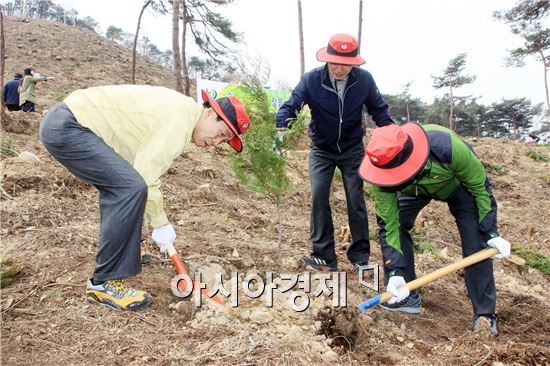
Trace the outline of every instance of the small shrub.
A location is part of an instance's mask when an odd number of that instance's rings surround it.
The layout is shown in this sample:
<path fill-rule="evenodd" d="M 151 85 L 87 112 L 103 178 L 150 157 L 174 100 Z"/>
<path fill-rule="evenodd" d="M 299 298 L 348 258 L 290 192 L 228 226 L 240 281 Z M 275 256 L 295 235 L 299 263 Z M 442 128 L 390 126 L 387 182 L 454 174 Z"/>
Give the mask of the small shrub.
<path fill-rule="evenodd" d="M 336 168 L 334 172 L 333 179 L 335 181 L 341 181 L 343 180 L 342 175 L 342 174 L 339 168 Z"/>
<path fill-rule="evenodd" d="M 550 154 L 548 154 L 544 152 L 530 149 L 530 150 L 527 151 L 526 155 L 532 159 L 537 162 L 549 162 L 550 160 Z"/>
<path fill-rule="evenodd" d="M 10 140 L 5 139 L 1 139 L 0 142 L 0 158 L 8 157 L 13 156 L 17 156 L 19 153 L 14 143 Z"/>
<path fill-rule="evenodd" d="M 372 196 L 372 185 L 364 182 L 363 191 L 366 197 L 370 199 Z"/>
<path fill-rule="evenodd" d="M 499 175 L 503 174 L 506 170 L 506 168 L 504 165 L 500 165 L 490 162 L 485 162 L 483 161 L 482 163 L 484 167 L 492 173 Z"/>
<path fill-rule="evenodd" d="M 443 259 L 443 256 L 437 247 L 437 245 L 428 241 L 425 236 L 427 232 L 427 228 L 418 228 L 416 227 L 412 229 L 411 234 L 413 240 L 414 246 L 414 253 L 419 254 L 427 252 L 432 254 L 436 259 L 441 260 Z"/>
<path fill-rule="evenodd" d="M 21 270 L 15 266 L 10 258 L 6 258 L 0 255 L 0 288 L 3 288 L 14 282 Z"/>
<path fill-rule="evenodd" d="M 540 253 L 534 249 L 523 247 L 514 246 L 512 249 L 513 252 L 517 254 L 521 257 L 526 260 L 527 264 L 532 267 L 538 269 L 545 274 L 550 275 L 550 257 L 544 255 Z"/>

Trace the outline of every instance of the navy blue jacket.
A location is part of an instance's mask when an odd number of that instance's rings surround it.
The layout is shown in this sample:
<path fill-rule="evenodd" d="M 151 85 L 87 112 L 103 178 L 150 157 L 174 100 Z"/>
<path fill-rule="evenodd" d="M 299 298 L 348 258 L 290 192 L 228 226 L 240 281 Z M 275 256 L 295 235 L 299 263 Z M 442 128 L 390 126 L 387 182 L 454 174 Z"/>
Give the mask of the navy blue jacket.
<path fill-rule="evenodd" d="M 362 142 L 364 133 L 361 122 L 363 104 L 369 114 L 379 127 L 393 123 L 388 110 L 388 105 L 383 101 L 372 76 L 369 72 L 358 67 L 353 67 L 350 71 L 342 103 L 337 92 L 333 87 L 329 75 L 328 68 L 326 64 L 304 74 L 289 98 L 277 112 L 276 123 L 277 128 L 287 127 L 289 119 L 293 119 L 306 103 L 311 111 L 311 122 L 309 126 L 309 135 L 314 146 L 326 151 L 339 154 Z"/>
<path fill-rule="evenodd" d="M 20 84 L 20 80 L 18 79 L 13 79 L 5 84 L 4 86 L 3 93 L 3 100 L 6 105 L 19 105 L 19 93 L 18 88 Z"/>

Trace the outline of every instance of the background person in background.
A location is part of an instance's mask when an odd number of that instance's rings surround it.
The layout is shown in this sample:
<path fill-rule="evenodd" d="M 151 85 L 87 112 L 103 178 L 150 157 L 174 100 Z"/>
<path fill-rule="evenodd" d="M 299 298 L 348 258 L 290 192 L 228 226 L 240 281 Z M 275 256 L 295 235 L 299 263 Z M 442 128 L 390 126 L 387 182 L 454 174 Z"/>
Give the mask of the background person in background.
<path fill-rule="evenodd" d="M 311 111 L 311 122 L 308 129 L 311 142 L 309 154 L 309 174 L 311 189 L 311 201 L 310 240 L 312 247 L 311 255 L 302 257 L 301 264 L 318 270 L 337 271 L 337 259 L 335 249 L 334 230 L 329 199 L 331 186 L 336 166 L 341 171 L 348 209 L 348 219 L 352 240 L 347 251 L 348 260 L 357 267 L 368 264 L 370 252 L 368 221 L 363 189 L 363 182 L 357 172 L 359 166 L 364 155 L 362 113 L 364 105 L 378 127 L 393 123 L 388 110 L 388 106 L 383 100 L 372 76 L 369 72 L 356 66 L 366 63 L 360 55 L 357 41 L 353 36 L 345 34 L 336 34 L 331 37 L 327 47 L 320 49 L 317 53 L 317 59 L 325 64 L 304 74 L 289 98 L 277 112 L 276 126 L 279 130 L 288 127 L 289 120 L 296 118 L 296 114 L 307 104 Z"/>
<path fill-rule="evenodd" d="M 457 224 L 461 240 L 462 254 L 466 257 L 479 251 L 487 245 L 498 249 L 500 253 L 497 257 L 510 256 L 510 243 L 501 237 L 497 229 L 497 205 L 491 190 L 491 186 L 481 162 L 468 144 L 452 131 L 439 125 L 419 125 L 415 123 L 408 123 L 402 126 L 391 125 L 375 129 L 366 150 L 366 154 L 359 171 L 362 178 L 374 185 L 372 195 L 374 199 L 384 263 L 385 284 L 394 297 L 379 306 L 385 310 L 409 313 L 420 313 L 422 309 L 420 294 L 416 290 L 410 293 L 407 288 L 397 291 L 402 285 L 416 279 L 412 238 L 410 232 L 419 213 L 432 199 L 446 202 Z M 474 311 L 473 324 L 474 331 L 484 330 L 494 336 L 498 335 L 496 308 L 496 291 L 491 258 L 464 268 L 464 280 Z"/>
<path fill-rule="evenodd" d="M 93 276 L 87 281 L 86 296 L 88 302 L 103 305 L 116 310 L 142 310 L 152 303 L 152 296 L 146 292 L 126 287 L 123 279 L 141 273 L 140 243 L 144 213 L 153 229 L 152 238 L 163 253 L 176 238 L 176 234 L 164 210 L 160 178 L 191 141 L 201 149 L 227 142 L 239 153 L 243 147 L 240 135 L 248 130 L 250 123 L 245 107 L 233 96 L 213 100 L 207 92 L 202 92 L 203 104 L 198 104 L 192 99 L 171 89 L 141 85 L 119 85 L 98 87 L 74 91 L 62 102 L 55 105 L 40 123 L 39 136 L 46 149 L 65 167 L 80 179 L 95 186 L 99 192 L 100 220 L 100 235 Z"/>
<path fill-rule="evenodd" d="M 32 68 L 24 68 L 24 77 L 21 83 L 20 88 L 19 104 L 22 111 L 27 112 L 35 112 L 36 97 L 35 92 L 37 82 L 46 81 L 53 81 L 55 78 L 47 76 L 42 76 Z"/>
<path fill-rule="evenodd" d="M 21 80 L 24 76 L 22 74 L 17 72 L 12 80 L 7 82 L 3 87 L 3 97 L 2 104 L 10 111 L 20 111 L 19 100 L 19 88 Z"/>

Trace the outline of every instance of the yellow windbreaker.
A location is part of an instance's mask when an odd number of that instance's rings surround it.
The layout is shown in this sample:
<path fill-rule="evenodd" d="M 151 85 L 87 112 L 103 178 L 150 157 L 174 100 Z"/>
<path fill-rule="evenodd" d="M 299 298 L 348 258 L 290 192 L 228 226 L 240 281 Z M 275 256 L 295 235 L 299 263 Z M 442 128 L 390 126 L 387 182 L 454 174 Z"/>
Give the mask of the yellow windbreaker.
<path fill-rule="evenodd" d="M 163 207 L 163 198 L 160 189 L 160 176 L 166 172 L 176 157 L 180 155 L 186 145 L 191 141 L 192 133 L 203 111 L 203 107 L 191 98 L 168 88 L 142 85 L 119 85 L 97 87 L 74 91 L 64 101 L 80 124 L 91 130 L 133 166 L 144 179 L 148 187 L 148 197 L 145 212 L 149 223 L 156 228 L 167 224 L 168 220 Z"/>

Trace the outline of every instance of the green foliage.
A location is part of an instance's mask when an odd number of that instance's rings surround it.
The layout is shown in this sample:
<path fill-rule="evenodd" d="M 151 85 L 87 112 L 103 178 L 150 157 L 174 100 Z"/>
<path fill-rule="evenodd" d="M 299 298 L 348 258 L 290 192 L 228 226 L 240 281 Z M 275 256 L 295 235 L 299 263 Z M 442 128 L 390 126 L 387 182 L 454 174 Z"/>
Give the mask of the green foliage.
<path fill-rule="evenodd" d="M 485 131 L 484 135 L 488 135 L 494 137 L 501 137 L 505 136 L 512 137 L 519 137 L 520 133 L 524 133 L 532 126 L 535 119 L 539 114 L 541 110 L 541 105 L 533 106 L 530 100 L 526 98 L 517 98 L 513 99 L 504 99 L 499 102 L 492 103 L 486 114 L 483 126 Z"/>
<path fill-rule="evenodd" d="M 115 41 L 120 41 L 122 38 L 123 30 L 120 28 L 111 25 L 107 28 L 105 36 L 108 39 Z"/>
<path fill-rule="evenodd" d="M 416 254 L 426 253 L 431 253 L 436 259 L 441 260 L 443 259 L 443 256 L 437 247 L 437 245 L 428 241 L 426 237 L 427 228 L 416 228 L 416 227 L 412 229 L 411 233 L 414 245 L 413 249 Z"/>
<path fill-rule="evenodd" d="M 526 155 L 535 161 L 540 162 L 549 162 L 550 160 L 550 154 L 546 153 L 542 151 L 531 149 L 527 151 Z"/>
<path fill-rule="evenodd" d="M 550 257 L 544 255 L 538 252 L 537 250 L 529 248 L 515 246 L 512 247 L 512 251 L 524 259 L 525 259 L 528 265 L 539 270 L 548 275 L 550 275 Z"/>
<path fill-rule="evenodd" d="M 334 172 L 333 179 L 335 181 L 341 181 L 343 180 L 342 175 L 342 174 L 339 168 L 336 168 Z"/>
<path fill-rule="evenodd" d="M 19 152 L 15 145 L 11 140 L 5 139 L 0 139 L 0 158 L 3 158 L 12 156 L 16 156 L 20 153 Z"/>
<path fill-rule="evenodd" d="M 505 165 L 500 165 L 490 162 L 488 162 L 482 161 L 482 165 L 488 170 L 493 173 L 497 175 L 499 175 L 503 174 L 506 170 L 506 169 Z"/>
<path fill-rule="evenodd" d="M 57 93 L 55 96 L 55 100 L 58 101 L 62 101 L 66 98 L 69 93 L 69 91 L 64 91 L 66 92 Z"/>
<path fill-rule="evenodd" d="M 363 191 L 367 199 L 372 197 L 372 185 L 367 183 L 365 183 L 363 187 Z"/>
<path fill-rule="evenodd" d="M 14 282 L 21 270 L 13 264 L 13 262 L 10 258 L 6 258 L 0 254 L 0 288 L 3 288 Z"/>
<path fill-rule="evenodd" d="M 440 89 L 445 87 L 456 88 L 471 83 L 476 80 L 476 76 L 462 75 L 463 72 L 466 66 L 466 61 L 467 53 L 461 53 L 449 61 L 449 63 L 442 76 L 431 76 L 434 81 L 433 87 L 436 89 Z"/>
<path fill-rule="evenodd" d="M 295 144 L 304 131 L 305 121 L 305 114 L 301 114 L 291 129 L 287 132 L 283 143 L 277 143 L 283 153 L 283 157 L 274 151 L 273 144 L 276 136 L 275 119 L 275 113 L 265 91 L 257 82 L 240 87 L 241 94 L 240 99 L 246 107 L 251 121 L 251 129 L 247 132 L 243 152 L 232 155 L 231 167 L 235 173 L 237 178 L 250 188 L 263 195 L 267 196 L 277 202 L 289 191 L 290 182 L 286 174 L 286 162 L 284 158 L 284 153 Z"/>

